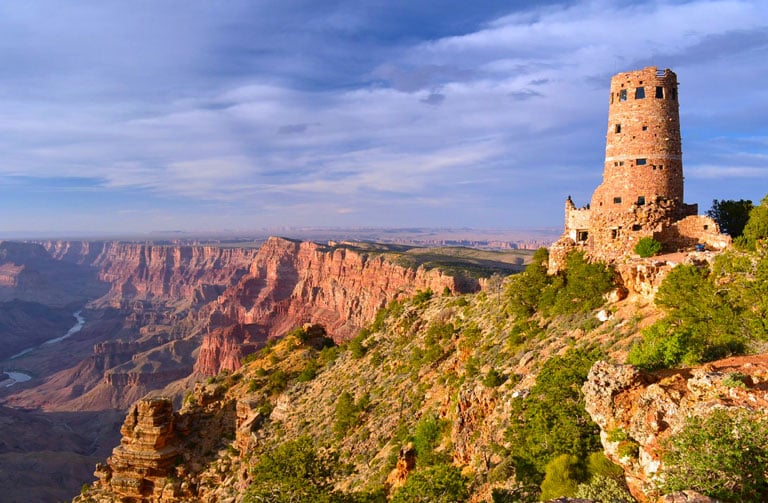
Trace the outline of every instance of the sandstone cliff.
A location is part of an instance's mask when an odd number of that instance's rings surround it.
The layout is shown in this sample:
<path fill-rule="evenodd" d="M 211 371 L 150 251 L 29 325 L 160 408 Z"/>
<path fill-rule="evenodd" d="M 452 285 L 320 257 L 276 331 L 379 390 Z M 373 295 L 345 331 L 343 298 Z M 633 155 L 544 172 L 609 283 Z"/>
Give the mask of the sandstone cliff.
<path fill-rule="evenodd" d="M 465 292 L 479 289 L 479 283 L 465 278 L 446 275 L 438 270 L 412 269 L 395 264 L 385 258 L 344 248 L 332 248 L 309 242 L 299 242 L 271 237 L 261 248 L 251 264 L 249 272 L 234 286 L 226 290 L 208 309 L 209 332 L 204 336 L 195 371 L 212 376 L 223 369 L 234 370 L 239 368 L 241 358 L 266 338 L 278 336 L 306 323 L 320 323 L 336 341 L 346 340 L 374 318 L 377 311 L 393 299 L 412 295 L 418 290 Z M 249 327 L 235 330 L 216 330 L 217 327 Z"/>

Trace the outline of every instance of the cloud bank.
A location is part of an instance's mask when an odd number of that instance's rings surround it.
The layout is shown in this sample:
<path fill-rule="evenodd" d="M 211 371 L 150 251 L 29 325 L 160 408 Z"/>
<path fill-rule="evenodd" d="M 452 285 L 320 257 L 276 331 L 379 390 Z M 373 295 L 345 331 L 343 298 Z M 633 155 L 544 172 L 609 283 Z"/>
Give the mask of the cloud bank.
<path fill-rule="evenodd" d="M 768 6 L 758 1 L 553 1 L 532 8 L 528 2 L 489 2 L 480 8 L 459 2 L 355 2 L 340 0 L 318 6 L 313 2 L 227 2 L 226 8 L 206 2 L 55 2 L 10 2 L 0 5 L 0 199 L 0 231 L 67 229 L 145 231 L 170 228 L 196 230 L 294 225 L 342 225 L 520 227 L 560 226 L 565 195 L 585 203 L 601 178 L 609 79 L 614 73 L 651 65 L 672 68 L 679 76 L 687 199 L 706 208 L 713 198 L 760 198 L 765 194 L 768 105 L 763 78 L 768 72 Z"/>

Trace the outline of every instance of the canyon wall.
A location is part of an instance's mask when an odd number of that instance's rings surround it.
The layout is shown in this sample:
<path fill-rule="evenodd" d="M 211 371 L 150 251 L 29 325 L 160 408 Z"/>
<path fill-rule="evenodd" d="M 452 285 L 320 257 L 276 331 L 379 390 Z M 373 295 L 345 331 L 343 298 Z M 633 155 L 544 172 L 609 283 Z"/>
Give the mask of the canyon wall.
<path fill-rule="evenodd" d="M 86 328 L 67 344 L 83 353 L 77 364 L 57 368 L 40 387 L 20 391 L 12 398 L 14 405 L 62 410 L 95 410 L 126 407 L 151 389 L 158 389 L 194 373 L 210 375 L 239 368 L 242 358 L 276 337 L 306 323 L 321 323 L 338 343 L 352 336 L 392 299 L 412 295 L 418 290 L 465 292 L 479 289 L 478 280 L 449 276 L 437 270 L 415 269 L 397 265 L 380 253 L 355 251 L 349 247 L 327 246 L 272 237 L 259 248 L 206 246 L 153 245 L 142 243 L 50 241 L 42 244 L 20 243 L 9 245 L 7 256 L 24 255 L 24 250 L 50 270 L 84 271 L 100 289 L 88 302 L 83 315 L 89 320 Z M 8 270 L 26 267 L 8 260 Z"/>
<path fill-rule="evenodd" d="M 234 283 L 249 270 L 250 263 L 257 254 L 258 249 L 208 246 L 181 246 L 110 242 L 64 242 L 56 241 L 43 244 L 51 256 L 63 262 L 89 266 L 97 269 L 99 279 L 111 286 L 109 292 L 97 301 L 96 305 L 110 305 L 114 307 L 125 307 L 136 299 L 173 302 L 183 302 L 191 306 L 197 306 L 215 299 L 228 286 Z"/>
<path fill-rule="evenodd" d="M 476 280 L 446 275 L 438 270 L 412 269 L 395 264 L 381 255 L 372 255 L 344 248 L 332 248 L 309 242 L 300 242 L 271 237 L 260 249 L 247 274 L 234 286 L 227 289 L 217 300 L 207 307 L 208 326 L 195 367 L 196 372 L 212 375 L 223 369 L 234 370 L 240 367 L 240 359 L 266 339 L 279 336 L 298 326 L 309 323 L 323 325 L 331 336 L 338 342 L 348 339 L 374 318 L 377 311 L 390 301 L 402 296 L 411 296 L 418 290 L 465 292 L 480 289 Z M 245 327 L 234 331 L 216 329 L 234 325 Z"/>

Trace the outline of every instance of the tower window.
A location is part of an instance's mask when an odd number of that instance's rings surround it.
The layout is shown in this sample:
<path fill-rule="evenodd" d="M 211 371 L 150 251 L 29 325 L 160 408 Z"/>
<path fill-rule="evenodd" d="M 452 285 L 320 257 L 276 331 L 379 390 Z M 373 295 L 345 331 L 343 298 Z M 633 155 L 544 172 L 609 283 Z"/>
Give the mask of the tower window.
<path fill-rule="evenodd" d="M 645 204 L 645 197 L 643 196 L 638 196 L 637 203 L 638 206 L 641 206 Z"/>
<path fill-rule="evenodd" d="M 635 99 L 644 99 L 645 97 L 645 92 L 644 87 L 637 87 L 635 91 Z"/>
<path fill-rule="evenodd" d="M 577 230 L 577 241 L 579 242 L 583 242 L 587 241 L 588 235 L 588 231 L 586 230 Z"/>
<path fill-rule="evenodd" d="M 616 239 L 618 236 L 618 229 L 614 229 L 616 228 L 612 229 L 611 230 L 611 239 Z"/>
<path fill-rule="evenodd" d="M 638 231 L 642 230 L 642 225 L 640 224 L 633 224 L 632 229 L 634 231 Z"/>
<path fill-rule="evenodd" d="M 620 204 L 622 201 L 621 197 L 614 197 L 613 200 L 614 204 Z"/>
<path fill-rule="evenodd" d="M 643 131 L 647 131 L 648 130 L 648 126 L 647 125 L 643 125 L 645 126 L 642 126 L 642 129 Z"/>
<path fill-rule="evenodd" d="M 621 89 L 619 93 L 619 100 L 622 101 L 627 101 L 627 90 L 625 89 Z"/>
<path fill-rule="evenodd" d="M 642 165 L 646 165 L 647 161 L 645 158 L 640 158 L 636 159 L 636 165 L 640 166 Z"/>
<path fill-rule="evenodd" d="M 621 133 L 621 124 L 615 124 L 615 133 Z"/>
<path fill-rule="evenodd" d="M 664 95 L 664 91 L 662 86 L 656 86 L 655 91 L 655 97 L 658 99 L 663 99 Z"/>
<path fill-rule="evenodd" d="M 670 89 L 670 97 L 672 100 L 676 100 L 677 98 L 677 89 L 673 87 L 674 88 Z"/>

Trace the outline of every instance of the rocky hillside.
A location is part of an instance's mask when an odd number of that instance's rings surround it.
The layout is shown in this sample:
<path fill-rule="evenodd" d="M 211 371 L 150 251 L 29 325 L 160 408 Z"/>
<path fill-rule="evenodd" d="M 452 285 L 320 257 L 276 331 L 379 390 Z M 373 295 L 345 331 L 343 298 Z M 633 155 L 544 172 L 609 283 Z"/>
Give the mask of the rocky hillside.
<path fill-rule="evenodd" d="M 360 335 L 338 347 L 310 327 L 263 349 L 234 372 L 226 371 L 195 386 L 178 412 L 169 413 L 170 402 L 155 397 L 139 403 L 126 420 L 123 440 L 107 464 L 97 469 L 99 480 L 79 501 L 110 501 L 120 497 L 144 497 L 151 501 L 239 501 L 259 487 L 259 465 L 268 453 L 307 437 L 317 449 L 338 454 L 346 467 L 334 474 L 334 487 L 351 497 L 379 498 L 395 492 L 421 469 L 459 470 L 454 473 L 470 487 L 473 501 L 488 501 L 494 493 L 510 498 L 527 494 L 528 489 L 514 481 L 514 409 L 537 385 L 535 376 L 549 356 L 571 363 L 573 349 L 586 335 L 610 349 L 608 354 L 622 354 L 641 323 L 634 308 L 601 323 L 590 309 L 553 318 L 544 326 L 522 328 L 517 317 L 508 314 L 509 298 L 504 292 L 457 295 L 448 293 L 434 296 L 419 294 L 406 301 L 390 303 Z M 156 424 L 163 432 L 158 444 L 173 451 L 182 462 L 173 467 L 154 454 L 155 449 L 134 441 L 147 435 L 141 424 Z M 580 351 L 576 354 L 584 378 L 588 370 Z M 318 493 L 306 493 L 304 501 L 322 501 Z M 144 458 L 159 460 L 151 466 L 144 466 Z M 597 442 L 597 426 L 589 430 Z"/>
<path fill-rule="evenodd" d="M 584 387 L 587 410 L 601 429 L 601 442 L 608 457 L 623 468 L 630 488 L 639 501 L 653 501 L 658 496 L 664 473 L 670 471 L 664 462 L 671 441 L 690 425 L 691 418 L 709 418 L 716 412 L 734 417 L 744 414 L 752 421 L 756 418 L 768 419 L 768 355 L 729 358 L 688 369 L 656 372 L 645 372 L 630 365 L 613 364 L 602 361 L 595 364 Z M 718 469 L 714 455 L 705 468 L 713 472 Z M 708 447 L 714 449 L 717 441 L 713 438 L 707 440 Z M 727 438 L 730 431 L 716 431 L 718 436 Z M 736 447 L 741 449 L 736 438 L 728 438 Z M 761 452 L 754 452 L 749 456 L 761 456 Z"/>
<path fill-rule="evenodd" d="M 709 501 L 686 488 L 712 494 L 726 501 L 760 501 L 764 488 L 768 442 L 764 383 L 766 371 L 762 357 L 716 361 L 707 365 L 649 372 L 619 363 L 629 358 L 649 366 L 680 365 L 727 352 L 757 350 L 764 335 L 756 329 L 764 306 L 750 300 L 768 285 L 765 254 L 733 253 L 721 256 L 697 254 L 628 262 L 614 272 L 574 256 L 560 276 L 546 276 L 546 256 L 537 255 L 524 274 L 510 277 L 505 286 L 473 294 L 416 292 L 411 298 L 390 302 L 355 337 L 338 346 L 319 325 L 308 325 L 244 358 L 240 367 L 196 383 L 174 413 L 171 399 L 156 395 L 136 403 L 124 423 L 122 443 L 96 472 L 98 479 L 75 500 L 102 502 L 134 498 L 146 501 L 475 501 L 536 501 L 567 495 L 594 501 L 653 501 L 666 492 L 665 501 Z M 718 445 L 742 452 L 756 452 L 757 469 L 744 457 L 712 476 L 714 461 L 698 462 L 694 431 L 736 432 Z M 703 480 L 725 481 L 726 489 L 701 483 L 692 475 L 704 465 Z M 701 318 L 701 306 L 715 306 L 723 319 Z M 680 287 L 693 288 L 697 296 L 680 296 Z M 755 441 L 740 448 L 737 440 L 745 436 Z M 715 286 L 729 284 L 728 296 Z"/>

